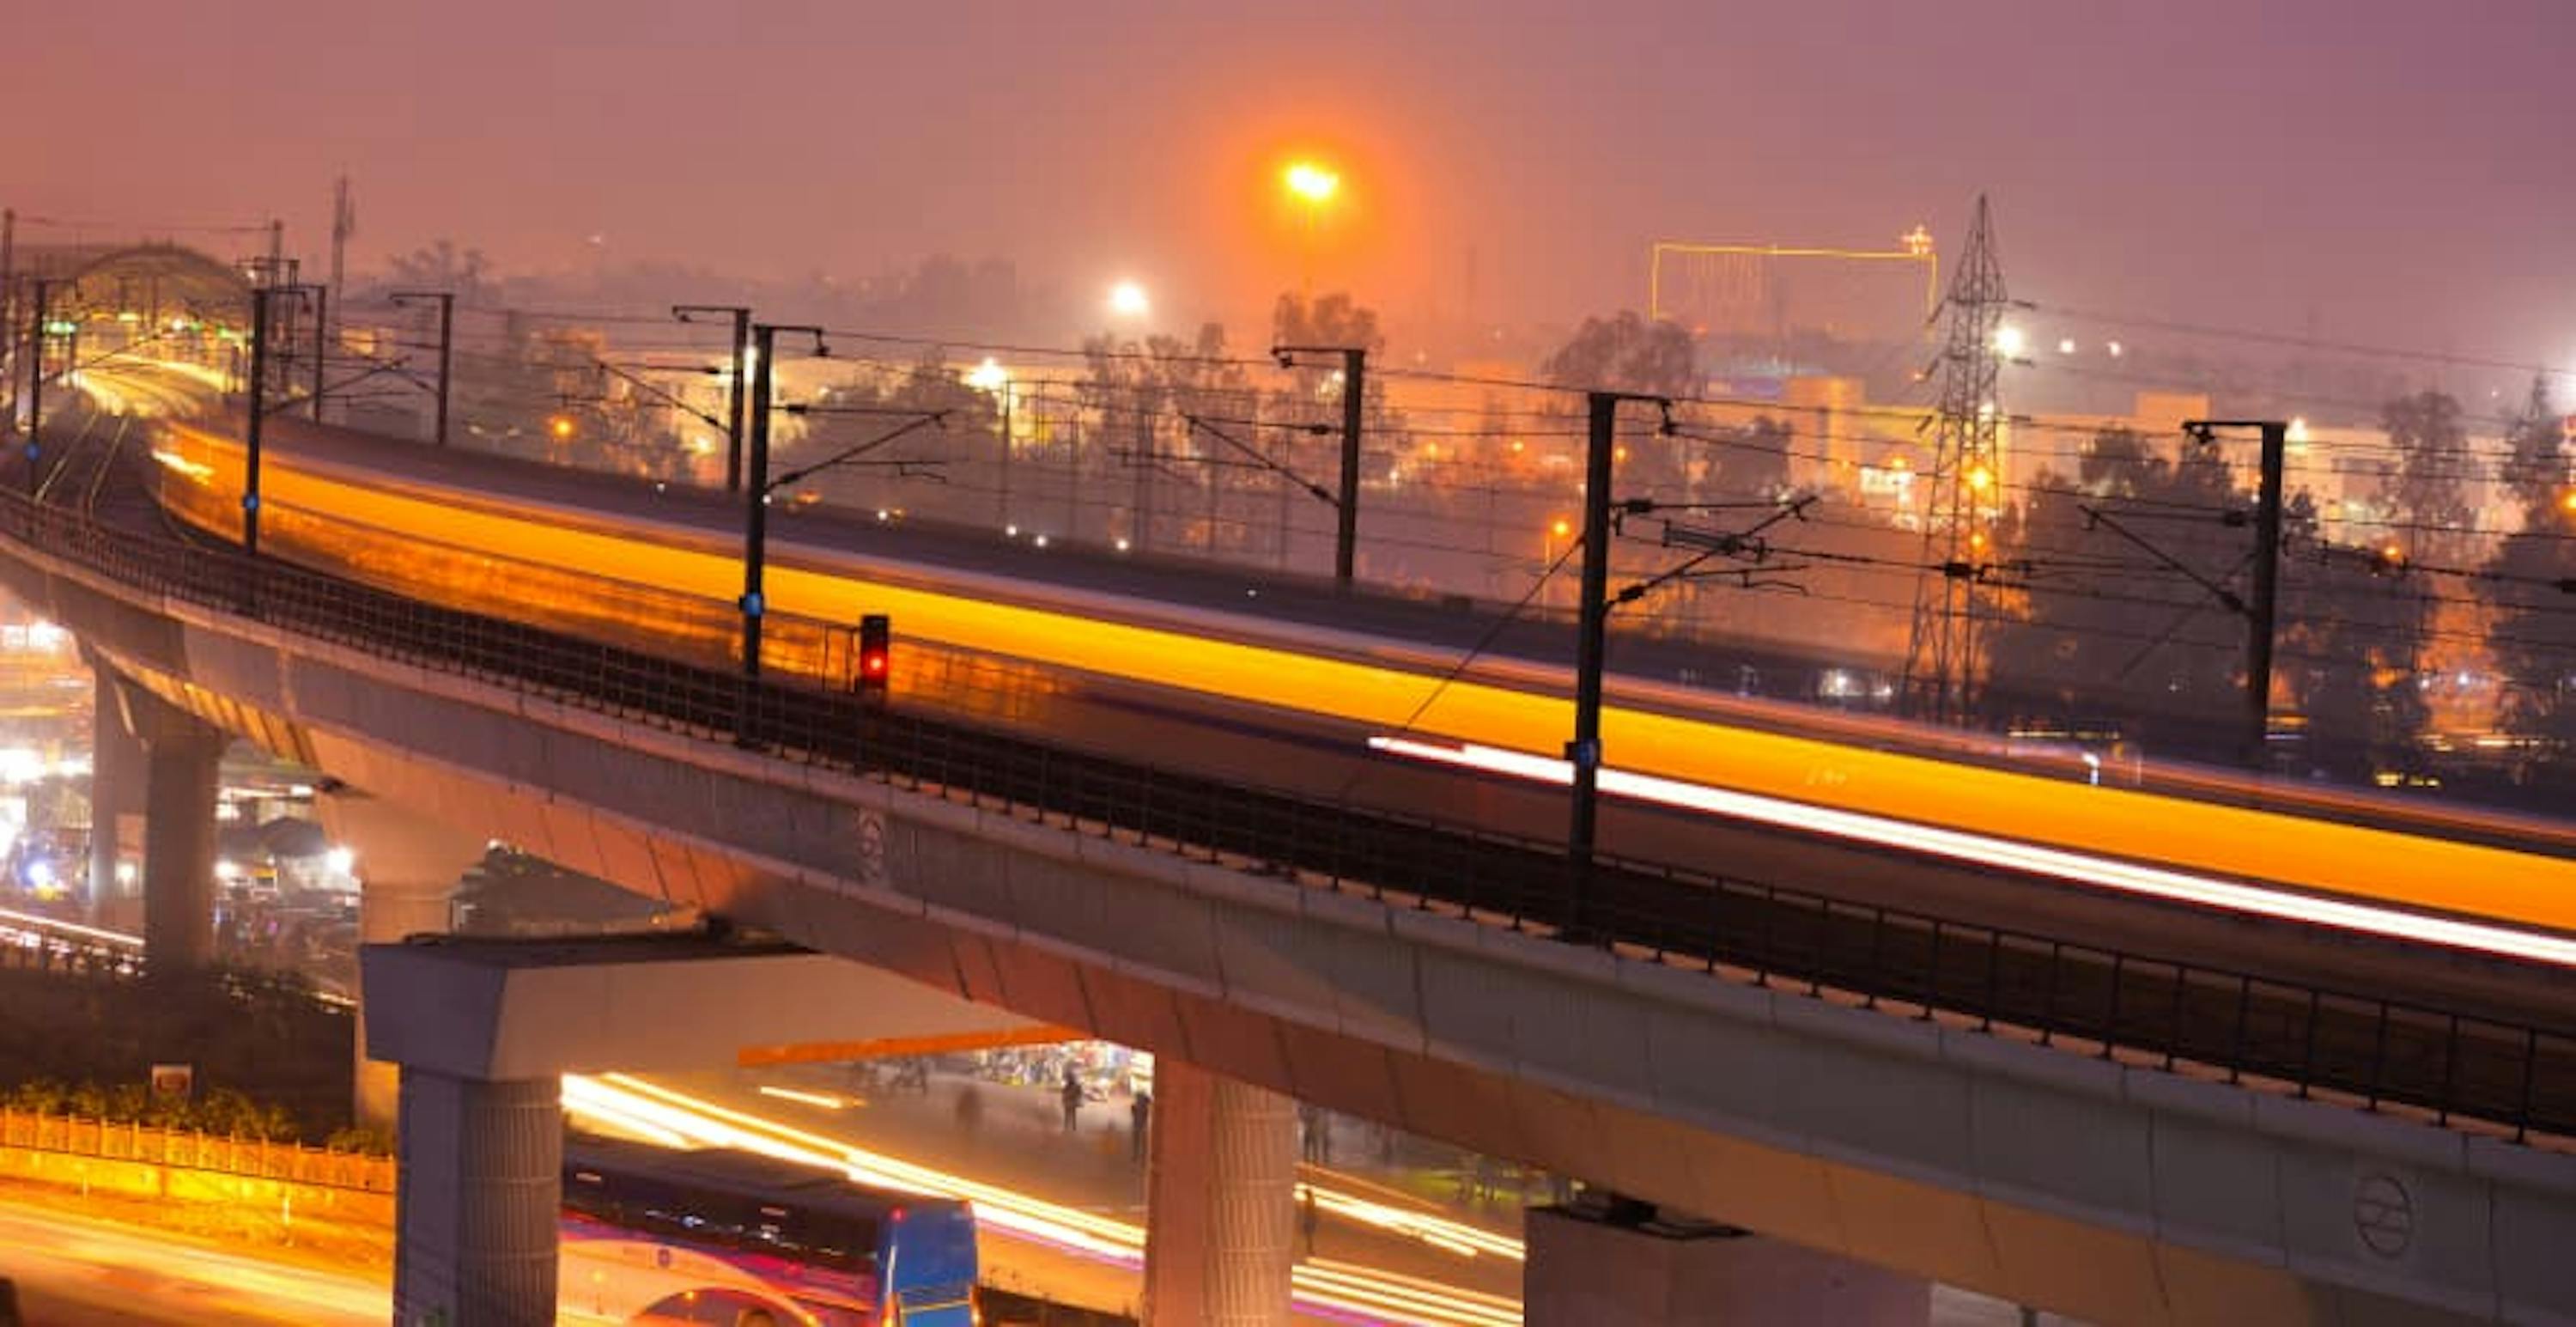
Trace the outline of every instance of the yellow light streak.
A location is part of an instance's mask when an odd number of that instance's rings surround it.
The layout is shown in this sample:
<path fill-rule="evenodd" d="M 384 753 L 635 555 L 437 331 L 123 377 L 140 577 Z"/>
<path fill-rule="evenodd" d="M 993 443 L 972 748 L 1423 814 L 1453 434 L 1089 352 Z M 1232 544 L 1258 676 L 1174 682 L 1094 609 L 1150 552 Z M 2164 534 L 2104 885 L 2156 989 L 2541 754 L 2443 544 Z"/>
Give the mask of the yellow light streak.
<path fill-rule="evenodd" d="M 1891 751 L 1831 740 L 1670 714 L 1626 703 L 1604 709 L 1604 741 L 1627 771 L 2012 840 L 2528 927 L 2576 932 L 2576 860 L 2131 789 L 2074 786 L 2066 779 Z M 998 602 L 774 561 L 768 582 L 772 610 L 835 622 L 886 611 L 910 638 L 1186 692 L 1265 703 L 1384 731 L 1399 730 L 1535 754 L 1559 748 L 1569 719 L 1564 698 L 1462 677 L 1417 717 L 1426 671 L 1319 652 L 1336 645 L 1273 645 Z M 570 527 L 496 498 L 438 502 L 333 477 L 284 456 L 267 475 L 268 504 L 374 526 L 407 549 L 490 549 L 582 574 L 730 603 L 740 585 L 734 553 L 644 541 L 603 526 Z M 2263 796 L 2331 811 L 2351 801 L 2333 791 L 2264 787 Z M 1499 663 L 1484 674 L 1535 687 L 1562 683 L 1558 671 Z M 2419 823 L 2487 828 L 2479 813 L 2427 807 L 2405 812 Z M 176 427 L 215 457 L 238 456 L 237 445 L 190 426 Z M 1664 699 L 1664 689 L 1614 678 L 1613 695 Z M 2240 785 L 2179 770 L 2169 776 L 2232 794 Z M 416 592 L 435 599 L 441 587 L 418 583 Z"/>

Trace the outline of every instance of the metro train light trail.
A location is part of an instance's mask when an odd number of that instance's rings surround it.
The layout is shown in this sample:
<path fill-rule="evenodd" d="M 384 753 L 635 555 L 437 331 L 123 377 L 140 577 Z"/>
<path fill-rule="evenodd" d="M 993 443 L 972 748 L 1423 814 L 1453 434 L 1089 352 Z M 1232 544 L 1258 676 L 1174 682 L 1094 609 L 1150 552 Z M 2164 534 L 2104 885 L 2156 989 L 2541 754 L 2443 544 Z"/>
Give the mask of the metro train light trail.
<path fill-rule="evenodd" d="M 2029 844 L 1695 784 L 1606 767 L 1600 773 L 1601 792 L 1652 803 L 2014 870 L 2031 872 L 2135 894 L 2307 924 L 2442 945 L 2563 967 L 2576 967 L 2576 940 L 2182 873 Z M 1391 755 L 1563 786 L 1572 782 L 1568 761 L 1474 744 L 1452 746 L 1406 738 L 1372 737 L 1368 746 Z"/>
<path fill-rule="evenodd" d="M 2162 793 L 2085 785 L 2056 777 L 1871 746 L 1862 739 L 1771 730 L 1688 709 L 1672 688 L 1614 676 L 1603 736 L 1633 771 L 1689 785 L 1830 804 L 1834 809 L 2091 854 L 2498 924 L 2576 933 L 2576 859 Z M 1011 660 L 1381 731 L 1403 728 L 1455 742 L 1529 751 L 1554 749 L 1568 723 L 1559 670 L 1513 663 L 1456 678 L 1424 713 L 1414 713 L 1446 664 L 1414 642 L 1119 598 L 1112 594 L 921 569 L 783 539 L 774 542 L 769 588 L 772 611 L 839 623 L 890 612 L 907 638 Z M 327 545 L 303 556 L 334 569 L 362 568 L 430 600 L 508 614 L 515 606 L 474 600 L 483 550 L 586 577 L 729 604 L 740 583 L 737 555 L 712 533 L 657 520 L 382 475 L 330 461 L 278 453 L 266 482 L 268 508 L 333 526 Z M 199 427 L 168 429 L 164 467 L 173 481 L 203 485 L 216 511 L 240 478 L 239 444 Z M 902 578 L 937 576 L 936 588 Z"/>

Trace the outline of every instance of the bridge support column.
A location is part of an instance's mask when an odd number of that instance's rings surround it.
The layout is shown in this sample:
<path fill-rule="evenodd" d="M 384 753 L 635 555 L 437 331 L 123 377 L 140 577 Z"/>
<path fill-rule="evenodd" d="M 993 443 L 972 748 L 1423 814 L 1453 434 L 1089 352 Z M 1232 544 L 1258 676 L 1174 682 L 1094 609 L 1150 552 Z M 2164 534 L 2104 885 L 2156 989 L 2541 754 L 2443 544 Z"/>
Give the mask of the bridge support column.
<path fill-rule="evenodd" d="M 142 910 L 136 884 L 139 878 L 141 814 L 145 806 L 148 757 L 142 742 L 127 728 L 115 674 L 102 662 L 92 658 L 94 681 L 92 769 L 90 781 L 91 824 L 88 913 L 91 924 L 128 931 L 141 928 Z"/>
<path fill-rule="evenodd" d="M 1613 1322 L 1648 1327 L 1817 1322 L 1870 1327 L 1926 1327 L 1930 1320 L 1930 1284 L 1922 1279 L 1731 1228 L 1657 1223 L 1651 1207 L 1614 1200 L 1607 1213 L 1540 1207 L 1527 1213 L 1523 1311 L 1529 1327 L 1574 1327 Z"/>
<path fill-rule="evenodd" d="M 484 857 L 488 843 L 369 795 L 345 789 L 326 793 L 315 800 L 319 818 L 330 838 L 353 849 L 360 886 L 359 930 L 362 944 L 395 943 L 415 934 L 444 934 L 452 930 L 452 901 L 462 875 Z M 353 1112 L 357 1122 L 393 1130 L 398 1116 L 399 1080 L 394 1063 L 367 1058 L 365 1028 L 367 998 L 362 974 L 357 994 Z"/>
<path fill-rule="evenodd" d="M 458 1077 L 417 1066 L 405 1066 L 400 1077 L 402 1128 L 398 1146 L 397 1247 L 393 1320 L 398 1325 L 551 1324 L 556 1318 L 563 1127 L 559 1077 L 487 1081 Z"/>
<path fill-rule="evenodd" d="M 1289 1320 L 1296 1228 L 1297 1118 L 1291 1098 L 1170 1060 L 1157 1061 L 1149 1149 L 1145 1316 L 1148 1327 L 1206 1323 L 1211 1327 L 1283 1327 Z"/>
<path fill-rule="evenodd" d="M 126 683 L 115 688 L 126 730 L 141 741 L 145 752 L 145 821 L 143 883 L 145 955 L 148 970 L 163 972 L 206 967 L 214 958 L 213 910 L 216 812 L 220 759 L 227 741 L 223 733 L 140 688 Z"/>
<path fill-rule="evenodd" d="M 365 945 L 359 955 L 367 986 L 384 999 L 368 1029 L 370 1051 L 401 1066 L 395 1320 L 404 1327 L 550 1324 L 555 1321 L 563 1116 L 559 1076 L 565 1073 L 698 1071 L 735 1062 L 747 1037 L 794 1042 L 865 1042 L 901 1036 L 951 1038 L 1025 1031 L 1032 1023 L 895 976 L 773 942 L 703 933 L 530 940 L 449 938 L 434 943 Z"/>

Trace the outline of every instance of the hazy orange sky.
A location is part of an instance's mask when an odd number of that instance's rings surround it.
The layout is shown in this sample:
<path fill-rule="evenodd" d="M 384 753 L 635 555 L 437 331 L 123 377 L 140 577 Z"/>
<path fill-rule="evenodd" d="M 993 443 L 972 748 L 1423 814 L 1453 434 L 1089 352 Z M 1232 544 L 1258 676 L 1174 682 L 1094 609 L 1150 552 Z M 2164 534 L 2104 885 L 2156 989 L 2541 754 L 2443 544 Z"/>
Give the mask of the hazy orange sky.
<path fill-rule="evenodd" d="M 507 271 L 650 259 L 776 274 L 869 275 L 934 252 L 1013 258 L 1033 278 L 1078 288 L 1133 274 L 1175 315 L 1242 315 L 1299 278 L 1299 231 L 1275 175 L 1300 150 L 1333 159 L 1347 184 L 1315 247 L 1319 285 L 1352 288 L 1397 319 L 1469 302 L 1485 317 L 1554 320 L 1643 302 L 1645 244 L 1656 237 L 1884 246 L 1919 220 L 1953 246 L 1975 193 L 1992 192 L 2014 292 L 2045 302 L 2576 363 L 2576 192 L 2563 90 L 2576 13 L 2564 0 L 2172 0 L 2154 4 L 1700 3 L 1084 4 L 448 0 L 440 5 L 146 0 L 38 7 L 20 0 L 21 54 L 0 86 L 18 123 L 48 130 L 10 146 L 0 199 L 33 216 L 131 226 L 286 218 L 295 248 L 319 250 L 333 174 L 345 167 L 360 190 L 362 264 L 444 235 L 486 248 Z"/>

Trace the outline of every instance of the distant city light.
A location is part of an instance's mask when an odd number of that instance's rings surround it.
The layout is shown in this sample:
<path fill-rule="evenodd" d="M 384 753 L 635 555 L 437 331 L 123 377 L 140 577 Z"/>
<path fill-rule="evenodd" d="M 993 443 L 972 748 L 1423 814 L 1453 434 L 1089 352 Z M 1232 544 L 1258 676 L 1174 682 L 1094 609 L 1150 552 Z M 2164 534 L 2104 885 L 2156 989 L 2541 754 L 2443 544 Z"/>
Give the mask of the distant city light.
<path fill-rule="evenodd" d="M 1998 328 L 1994 336 L 1994 347 L 1998 354 L 2008 359 L 2020 357 L 2026 349 L 2027 341 L 2025 333 L 2019 328 L 2007 325 Z"/>
<path fill-rule="evenodd" d="M 1129 318 L 1141 318 L 1150 311 L 1150 302 L 1147 293 L 1141 285 L 1132 281 L 1122 281 L 1114 286 L 1110 292 L 1108 304 L 1110 312 L 1117 316 Z"/>
<path fill-rule="evenodd" d="M 2058 343 L 2057 349 L 2060 354 L 2068 356 L 2077 352 L 2077 342 L 2071 338 L 2062 338 Z"/>
<path fill-rule="evenodd" d="M 997 392 L 1009 383 L 1009 375 L 995 359 L 988 356 L 965 375 L 965 384 L 980 391 Z"/>
<path fill-rule="evenodd" d="M 2124 353 L 2124 346 L 2119 340 L 2108 341 L 2105 348 L 2108 355 L 2114 358 L 2121 357 Z"/>

